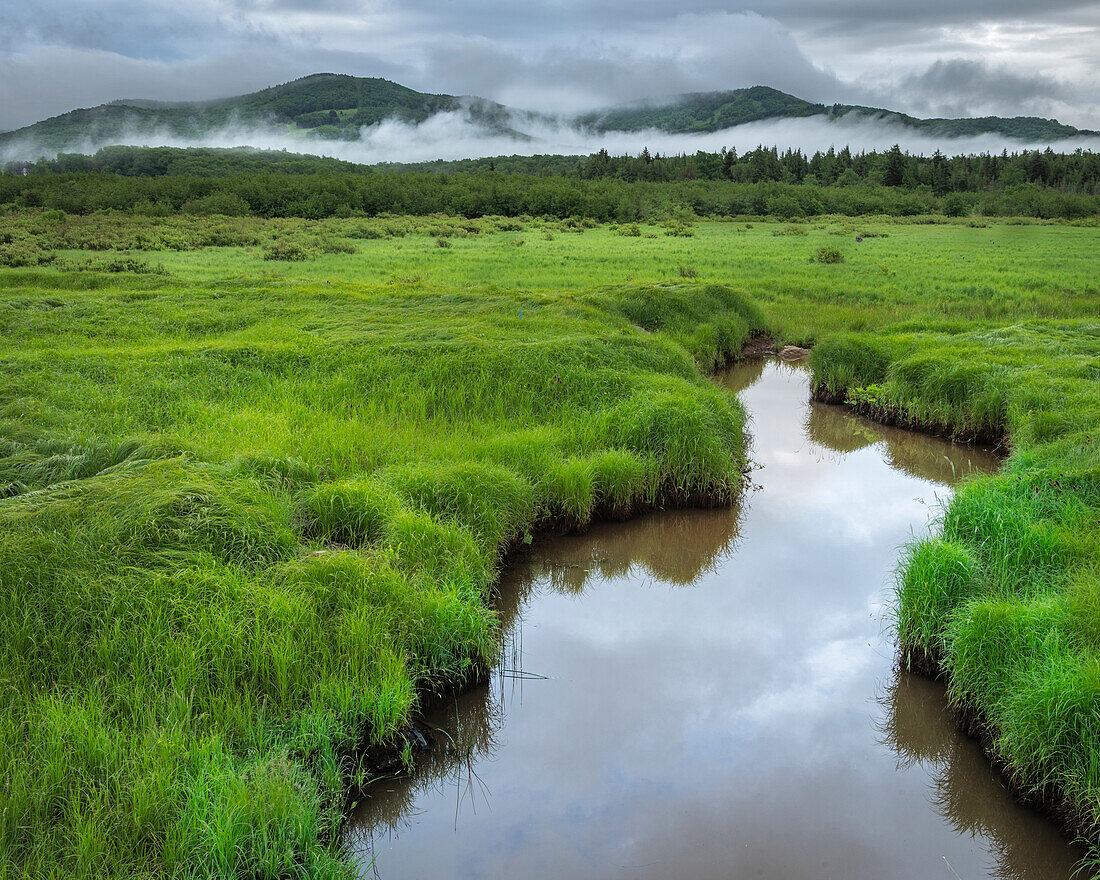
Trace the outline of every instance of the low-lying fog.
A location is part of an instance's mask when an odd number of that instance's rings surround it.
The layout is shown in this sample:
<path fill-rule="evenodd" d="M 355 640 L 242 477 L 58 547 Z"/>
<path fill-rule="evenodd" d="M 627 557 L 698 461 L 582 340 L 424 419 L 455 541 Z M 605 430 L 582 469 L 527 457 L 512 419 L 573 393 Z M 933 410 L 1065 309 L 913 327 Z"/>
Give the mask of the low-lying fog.
<path fill-rule="evenodd" d="M 735 148 L 741 153 L 761 145 L 800 149 L 806 153 L 848 146 L 854 152 L 889 149 L 895 142 L 910 153 L 930 155 L 937 149 L 948 155 L 1052 148 L 1061 153 L 1077 149 L 1100 150 L 1100 137 L 1081 137 L 1055 141 L 1021 141 L 993 133 L 955 138 L 931 135 L 890 120 L 854 115 L 833 119 L 823 116 L 753 122 L 711 133 L 673 134 L 656 130 L 594 133 L 569 124 L 526 118 L 514 120 L 514 128 L 530 136 L 526 139 L 491 131 L 473 121 L 465 111 L 442 112 L 416 125 L 391 119 L 361 129 L 358 141 L 324 140 L 308 137 L 306 132 L 282 127 L 229 126 L 196 138 L 163 132 L 139 131 L 122 138 L 97 139 L 93 137 L 66 152 L 92 153 L 108 144 L 187 147 L 251 147 L 321 155 L 358 163 L 411 162 L 535 154 L 586 155 L 604 148 L 614 155 L 637 154 L 646 146 L 651 153 L 674 154 Z M 35 159 L 54 154 L 29 141 L 9 145 L 0 152 L 3 161 Z"/>

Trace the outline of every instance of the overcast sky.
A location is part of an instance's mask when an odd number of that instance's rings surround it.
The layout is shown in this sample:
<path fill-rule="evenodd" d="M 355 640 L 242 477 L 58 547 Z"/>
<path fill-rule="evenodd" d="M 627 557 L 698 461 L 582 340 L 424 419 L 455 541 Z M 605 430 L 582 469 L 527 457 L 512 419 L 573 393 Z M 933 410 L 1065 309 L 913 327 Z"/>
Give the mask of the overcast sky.
<path fill-rule="evenodd" d="M 322 71 L 388 78 L 422 91 L 480 95 L 519 107 L 561 111 L 595 107 L 626 100 L 765 83 L 811 100 L 870 104 L 922 115 L 1040 115 L 1090 129 L 1100 127 L 1100 2 L 1012 0 L 849 0 L 525 0 L 145 0 L 0 0 L 0 130 L 14 128 L 64 111 L 120 98 L 199 99 L 229 96 Z"/>

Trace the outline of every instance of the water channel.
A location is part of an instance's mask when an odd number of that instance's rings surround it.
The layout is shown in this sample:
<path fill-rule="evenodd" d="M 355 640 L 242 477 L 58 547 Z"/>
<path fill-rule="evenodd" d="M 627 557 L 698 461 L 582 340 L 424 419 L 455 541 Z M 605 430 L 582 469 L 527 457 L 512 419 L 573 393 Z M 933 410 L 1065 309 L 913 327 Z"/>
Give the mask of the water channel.
<path fill-rule="evenodd" d="M 438 728 L 435 747 L 419 756 L 413 774 L 378 783 L 352 816 L 347 840 L 365 877 L 410 878 L 860 878 L 1066 880 L 1082 854 L 1048 819 L 1016 804 L 976 744 L 956 732 L 939 684 L 898 672 L 889 624 L 893 572 L 905 542 L 924 532 L 956 480 L 998 467 L 990 453 L 866 422 L 837 407 L 809 403 L 807 369 L 771 361 L 738 366 L 720 379 L 740 396 L 751 416 L 753 484 L 737 509 L 664 512 L 626 523 L 599 525 L 584 536 L 539 540 L 505 572 L 498 602 L 507 640 L 489 684 L 453 699 L 429 721 Z"/>

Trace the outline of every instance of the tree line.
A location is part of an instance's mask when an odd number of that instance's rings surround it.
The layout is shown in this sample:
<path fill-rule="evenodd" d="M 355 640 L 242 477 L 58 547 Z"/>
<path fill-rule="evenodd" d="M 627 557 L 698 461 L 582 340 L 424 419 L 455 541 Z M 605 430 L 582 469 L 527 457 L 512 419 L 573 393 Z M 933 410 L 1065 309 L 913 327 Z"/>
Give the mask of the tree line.
<path fill-rule="evenodd" d="M 664 218 L 686 208 L 701 217 L 767 215 L 790 219 L 828 214 L 910 216 L 932 214 L 1080 219 L 1100 214 L 1097 153 L 1034 153 L 950 158 L 916 157 L 897 151 L 854 154 L 846 149 L 813 155 L 763 148 L 739 155 L 734 151 L 667 157 L 648 154 L 615 158 L 602 151 L 564 166 L 555 156 L 556 174 L 539 167 L 535 157 L 520 157 L 513 172 L 505 160 L 471 160 L 458 172 L 432 162 L 432 170 L 375 168 L 292 154 L 256 155 L 213 150 L 177 157 L 167 148 L 145 153 L 137 148 L 115 148 L 92 157 L 65 156 L 0 173 L 0 206 L 53 208 L 78 215 L 101 210 L 156 216 L 181 213 L 310 218 L 442 213 L 472 217 L 487 215 L 567 217 L 588 217 L 604 222 L 637 222 Z"/>
<path fill-rule="evenodd" d="M 925 188 L 940 196 L 955 192 L 989 192 L 1028 183 L 1072 193 L 1100 194 L 1100 153 L 1081 150 L 1068 154 L 1047 150 L 1010 153 L 946 156 L 938 150 L 931 156 L 907 153 L 897 145 L 886 151 L 853 153 L 848 147 L 818 151 L 811 156 L 793 148 L 781 152 L 775 147 L 762 147 L 739 154 L 736 149 L 671 156 L 651 155 L 646 148 L 637 156 L 612 156 L 604 149 L 583 161 L 579 174 L 586 179 L 611 177 L 626 180 L 659 181 L 703 179 L 758 183 L 765 181 L 830 186 L 881 185 L 915 190 Z"/>

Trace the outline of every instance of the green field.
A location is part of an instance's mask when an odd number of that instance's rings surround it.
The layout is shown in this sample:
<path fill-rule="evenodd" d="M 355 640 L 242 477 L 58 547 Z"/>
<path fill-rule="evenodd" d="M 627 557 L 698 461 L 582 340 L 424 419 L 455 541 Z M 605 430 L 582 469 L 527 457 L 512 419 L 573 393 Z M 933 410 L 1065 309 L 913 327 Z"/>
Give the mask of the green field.
<path fill-rule="evenodd" d="M 365 746 L 396 742 L 419 695 L 481 669 L 495 650 L 496 624 L 485 600 L 508 548 L 548 528 L 575 527 L 659 505 L 729 503 L 742 489 L 744 415 L 736 399 L 706 378 L 757 331 L 815 347 L 815 380 L 830 392 L 887 415 L 951 429 L 1007 433 L 1014 452 L 1003 475 L 967 484 L 946 510 L 941 537 L 913 548 L 900 581 L 899 630 L 904 649 L 947 670 L 955 700 L 981 711 L 999 734 L 999 752 L 1031 784 L 1056 783 L 1086 822 L 1100 821 L 1100 546 L 1096 540 L 1100 496 L 1100 227 L 1059 224 L 904 223 L 884 218 L 817 218 L 814 223 L 716 222 L 609 227 L 581 221 L 446 217 L 321 220 L 111 215 L 29 210 L 5 215 L 0 258 L 0 687 L 0 876 L 348 876 L 338 832 L 349 794 L 366 780 Z"/>

